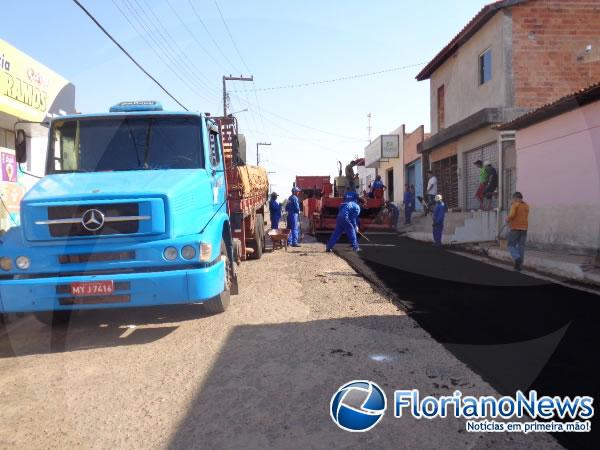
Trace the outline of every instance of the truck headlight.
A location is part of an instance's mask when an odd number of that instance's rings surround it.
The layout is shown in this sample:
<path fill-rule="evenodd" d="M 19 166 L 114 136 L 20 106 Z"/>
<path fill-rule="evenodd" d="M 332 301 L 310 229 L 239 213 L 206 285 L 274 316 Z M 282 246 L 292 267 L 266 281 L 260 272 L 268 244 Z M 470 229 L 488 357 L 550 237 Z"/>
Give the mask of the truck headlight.
<path fill-rule="evenodd" d="M 164 250 L 163 254 L 165 259 L 169 261 L 172 261 L 176 259 L 178 255 L 178 250 L 174 247 L 166 247 Z"/>
<path fill-rule="evenodd" d="M 200 246 L 200 255 L 199 260 L 203 262 L 207 262 L 210 261 L 212 254 L 212 245 L 209 243 L 201 243 Z"/>
<path fill-rule="evenodd" d="M 1 259 L 0 257 L 0 268 L 5 271 L 10 271 L 12 268 L 12 261 L 10 258 L 6 257 L 2 257 Z"/>
<path fill-rule="evenodd" d="M 193 246 L 189 245 L 185 245 L 182 249 L 181 253 L 183 258 L 187 260 L 189 260 L 193 259 L 196 255 L 196 250 Z"/>
<path fill-rule="evenodd" d="M 25 270 L 29 269 L 30 265 L 30 259 L 26 256 L 20 256 L 16 258 L 16 265 L 19 269 L 24 270 Z"/>

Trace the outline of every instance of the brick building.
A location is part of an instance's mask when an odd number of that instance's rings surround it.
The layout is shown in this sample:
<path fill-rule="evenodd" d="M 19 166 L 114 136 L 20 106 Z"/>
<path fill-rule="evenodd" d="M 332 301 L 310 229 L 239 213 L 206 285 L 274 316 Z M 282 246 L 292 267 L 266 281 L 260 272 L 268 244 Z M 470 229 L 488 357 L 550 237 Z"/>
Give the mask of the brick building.
<path fill-rule="evenodd" d="M 472 163 L 478 159 L 489 160 L 498 169 L 500 185 L 494 206 L 507 207 L 507 194 L 516 187 L 516 155 L 513 131 L 498 131 L 495 126 L 507 122 L 528 111 L 600 79 L 600 2 L 588 0 L 502 0 L 487 5 L 430 61 L 416 77 L 418 81 L 430 80 L 431 136 L 419 145 L 425 167 L 431 167 L 438 177 L 440 188 L 448 206 L 465 210 L 475 209 L 479 205 L 474 196 L 478 186 L 478 170 Z"/>

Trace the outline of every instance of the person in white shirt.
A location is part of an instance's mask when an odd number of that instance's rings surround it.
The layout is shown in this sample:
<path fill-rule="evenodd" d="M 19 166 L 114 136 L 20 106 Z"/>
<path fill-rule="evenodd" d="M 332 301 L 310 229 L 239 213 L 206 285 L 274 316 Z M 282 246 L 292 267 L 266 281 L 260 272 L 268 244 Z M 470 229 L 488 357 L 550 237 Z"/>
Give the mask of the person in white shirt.
<path fill-rule="evenodd" d="M 428 181 L 426 193 L 427 197 L 427 208 L 431 210 L 434 205 L 434 201 L 435 197 L 438 193 L 438 184 L 437 179 L 432 170 L 428 170 L 427 173 L 429 178 Z"/>

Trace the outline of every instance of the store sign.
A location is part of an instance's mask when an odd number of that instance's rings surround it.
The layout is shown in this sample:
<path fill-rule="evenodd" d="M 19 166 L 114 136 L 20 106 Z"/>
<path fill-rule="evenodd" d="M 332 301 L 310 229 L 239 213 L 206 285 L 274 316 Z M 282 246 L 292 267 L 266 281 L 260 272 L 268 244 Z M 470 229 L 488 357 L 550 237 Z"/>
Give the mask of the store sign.
<path fill-rule="evenodd" d="M 381 135 L 381 155 L 382 159 L 399 158 L 399 135 Z"/>
<path fill-rule="evenodd" d="M 13 182 L 13 183 L 17 181 L 17 167 L 16 158 L 13 153 L 9 153 L 2 151 L 0 154 L 0 162 L 2 177 L 2 181 L 9 182 Z"/>
<path fill-rule="evenodd" d="M 37 121 L 43 121 L 50 110 L 53 103 L 63 88 L 69 83 L 65 79 L 9 44 L 5 41 L 0 39 L 0 112 L 7 113 L 22 120 Z"/>
<path fill-rule="evenodd" d="M 15 213 L 19 211 L 20 203 L 25 193 L 25 188 L 21 185 L 15 183 L 3 182 L 0 185 L 0 196 L 1 196 L 5 206 L 10 213 Z"/>

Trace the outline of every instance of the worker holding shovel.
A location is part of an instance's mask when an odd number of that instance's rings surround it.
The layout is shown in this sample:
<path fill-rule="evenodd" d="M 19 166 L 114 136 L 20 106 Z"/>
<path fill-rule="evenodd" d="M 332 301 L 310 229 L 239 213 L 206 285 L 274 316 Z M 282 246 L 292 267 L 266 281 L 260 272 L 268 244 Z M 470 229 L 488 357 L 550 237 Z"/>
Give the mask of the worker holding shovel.
<path fill-rule="evenodd" d="M 359 233 L 358 220 L 360 212 L 360 207 L 358 204 L 358 195 L 354 192 L 347 192 L 344 198 L 344 202 L 340 206 L 336 220 L 336 227 L 326 246 L 326 251 L 331 252 L 333 248 L 343 233 L 347 235 L 352 245 L 354 251 L 359 252 L 360 250 L 357 238 L 357 233 Z"/>

